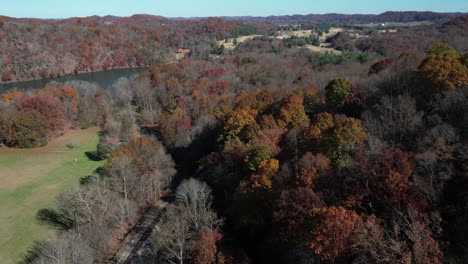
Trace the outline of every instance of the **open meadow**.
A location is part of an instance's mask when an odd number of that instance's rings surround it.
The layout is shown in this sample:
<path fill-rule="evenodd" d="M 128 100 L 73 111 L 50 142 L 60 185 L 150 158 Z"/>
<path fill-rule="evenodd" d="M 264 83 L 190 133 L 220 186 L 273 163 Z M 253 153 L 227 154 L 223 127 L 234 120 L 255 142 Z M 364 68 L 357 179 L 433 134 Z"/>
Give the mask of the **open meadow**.
<path fill-rule="evenodd" d="M 33 149 L 16 149 L 0 148 L 0 263 L 5 264 L 16 263 L 32 244 L 34 240 L 47 238 L 48 233 L 54 231 L 36 221 L 35 216 L 38 210 L 51 207 L 54 203 L 54 199 L 63 190 L 77 185 L 80 177 L 89 175 L 104 162 L 91 161 L 85 154 L 86 151 L 95 151 L 98 140 L 98 127 L 84 130 L 72 130 L 52 141 L 47 146 Z M 75 142 L 78 146 L 74 149 L 66 147 L 71 142 Z"/>

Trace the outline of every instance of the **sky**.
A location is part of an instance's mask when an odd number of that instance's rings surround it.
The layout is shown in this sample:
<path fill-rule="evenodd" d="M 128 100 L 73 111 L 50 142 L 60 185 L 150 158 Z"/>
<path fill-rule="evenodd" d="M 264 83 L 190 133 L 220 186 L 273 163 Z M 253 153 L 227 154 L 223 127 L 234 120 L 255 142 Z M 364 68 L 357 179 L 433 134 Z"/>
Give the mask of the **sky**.
<path fill-rule="evenodd" d="M 277 15 L 338 13 L 351 14 L 377 14 L 387 11 L 424 11 L 447 12 L 468 12 L 468 0 L 343 0 L 233 0 L 229 1 L 221 0 L 103 0 L 0 0 L 0 15 L 15 17 L 46 18 L 57 18 L 82 17 L 96 15 L 102 16 L 106 15 L 125 16 L 136 14 L 150 14 L 168 17 L 195 17 L 218 16 L 262 16 Z"/>

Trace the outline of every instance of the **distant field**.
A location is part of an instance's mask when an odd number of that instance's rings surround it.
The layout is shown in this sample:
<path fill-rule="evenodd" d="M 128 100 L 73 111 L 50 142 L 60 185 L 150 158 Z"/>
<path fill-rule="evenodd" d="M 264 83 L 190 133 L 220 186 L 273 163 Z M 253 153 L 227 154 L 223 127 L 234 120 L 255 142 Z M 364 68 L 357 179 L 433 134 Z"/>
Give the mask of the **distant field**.
<path fill-rule="evenodd" d="M 390 22 L 378 23 L 360 24 L 356 24 L 357 26 L 370 27 L 378 27 L 384 25 L 383 27 L 401 27 L 414 26 L 429 25 L 434 24 L 434 22 L 428 21 L 416 21 L 412 22 Z"/>
<path fill-rule="evenodd" d="M 331 37 L 335 35 L 339 32 L 343 32 L 343 29 L 341 28 L 331 27 L 327 33 L 324 32 L 322 36 L 319 37 L 320 42 L 323 43 L 325 42 L 328 37 Z"/>
<path fill-rule="evenodd" d="M 58 138 L 45 147 L 27 150 L 19 149 L 6 149 L 0 148 L 0 263 L 5 264 L 16 263 L 31 245 L 34 240 L 44 239 L 51 230 L 45 226 L 37 223 L 34 216 L 38 210 L 52 206 L 55 198 L 62 190 L 77 185 L 79 178 L 90 174 L 104 163 L 89 160 L 83 152 L 88 151 L 95 151 L 98 140 L 98 128 L 92 128 L 85 130 L 73 130 Z M 77 142 L 78 146 L 74 151 L 65 146 L 72 141 Z"/>
<path fill-rule="evenodd" d="M 222 40 L 218 41 L 219 46 L 220 45 L 224 45 L 226 50 L 234 50 L 236 46 L 234 43 L 234 39 L 236 39 L 238 43 L 241 43 L 252 39 L 256 37 L 261 37 L 264 35 L 249 35 L 247 36 L 240 36 L 236 38 L 231 38 L 227 40 L 229 41 Z"/>
<path fill-rule="evenodd" d="M 323 47 L 319 47 L 312 45 L 305 45 L 304 47 L 314 52 L 321 53 L 321 54 L 328 53 L 338 55 L 342 54 L 342 51 L 336 50 L 332 48 Z"/>
<path fill-rule="evenodd" d="M 224 45 L 225 49 L 229 50 L 233 50 L 236 48 L 236 44 L 234 44 L 234 39 L 236 39 L 238 44 L 255 38 L 256 37 L 265 37 L 264 35 L 250 35 L 246 36 L 242 36 L 235 38 L 230 38 L 226 40 L 222 40 L 218 41 L 218 45 Z M 282 39 L 289 38 L 293 36 L 298 37 L 308 37 L 312 34 L 312 30 L 301 30 L 299 31 L 278 31 L 276 37 L 268 36 L 266 37 L 271 39 L 273 38 Z M 330 48 L 322 47 L 318 47 L 310 45 L 307 45 L 304 47 L 312 51 L 320 53 L 325 53 L 340 54 L 343 52 Z M 326 38 L 334 35 L 344 30 L 341 28 L 330 28 L 329 33 L 325 33 L 319 37 L 321 44 L 325 43 Z"/>
<path fill-rule="evenodd" d="M 294 36 L 297 37 L 308 37 L 312 34 L 312 30 L 300 30 L 298 31 L 277 31 L 277 37 L 275 38 L 282 39 L 289 38 Z"/>

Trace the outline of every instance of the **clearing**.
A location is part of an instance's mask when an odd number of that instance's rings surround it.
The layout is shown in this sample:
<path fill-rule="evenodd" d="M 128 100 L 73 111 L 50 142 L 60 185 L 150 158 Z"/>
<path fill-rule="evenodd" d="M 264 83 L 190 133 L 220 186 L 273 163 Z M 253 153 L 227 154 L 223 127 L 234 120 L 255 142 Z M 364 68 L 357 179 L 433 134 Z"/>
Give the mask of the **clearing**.
<path fill-rule="evenodd" d="M 234 39 L 236 39 L 238 43 L 240 43 L 253 39 L 257 37 L 263 37 L 263 35 L 248 35 L 246 36 L 240 36 L 236 38 L 228 38 L 226 43 L 226 40 L 219 40 L 218 43 L 219 46 L 224 45 L 226 50 L 233 50 L 236 48 L 236 44 L 234 44 Z"/>
<path fill-rule="evenodd" d="M 219 40 L 218 43 L 219 46 L 224 45 L 226 50 L 234 50 L 237 45 L 233 43 L 236 39 L 238 44 L 246 41 L 251 40 L 257 37 L 266 37 L 271 39 L 275 38 L 279 40 L 289 38 L 294 36 L 297 37 L 308 37 L 312 34 L 312 30 L 300 30 L 298 31 L 278 31 L 275 36 L 254 35 L 240 36 L 236 38 L 229 38 L 225 40 Z M 344 31 L 342 28 L 337 28 L 331 27 L 328 33 L 324 33 L 319 39 L 321 43 L 321 47 L 317 47 L 312 45 L 305 45 L 304 47 L 314 52 L 321 53 L 341 54 L 343 52 L 330 48 L 324 47 L 323 45 L 325 42 L 326 38 L 338 34 L 336 33 Z"/>
<path fill-rule="evenodd" d="M 55 232 L 48 227 L 38 223 L 35 219 L 36 212 L 43 208 L 50 208 L 54 203 L 55 197 L 63 190 L 77 185 L 80 177 L 89 175 L 98 167 L 103 165 L 103 161 L 98 162 L 92 161 L 83 153 L 87 151 L 95 151 L 98 140 L 98 127 L 84 130 L 72 130 L 52 141 L 47 146 L 33 149 L 16 149 L 0 148 L 0 259 L 2 264 L 10 264 L 17 263 L 35 240 L 45 239 L 49 233 Z M 71 142 L 77 142 L 77 148 L 73 150 L 66 146 Z"/>
<path fill-rule="evenodd" d="M 342 51 L 336 50 L 332 48 L 322 47 L 324 46 L 320 47 L 316 46 L 307 44 L 308 45 L 303 46 L 303 48 L 306 48 L 314 52 L 320 53 L 323 54 L 328 53 L 336 55 L 338 55 L 342 54 Z"/>

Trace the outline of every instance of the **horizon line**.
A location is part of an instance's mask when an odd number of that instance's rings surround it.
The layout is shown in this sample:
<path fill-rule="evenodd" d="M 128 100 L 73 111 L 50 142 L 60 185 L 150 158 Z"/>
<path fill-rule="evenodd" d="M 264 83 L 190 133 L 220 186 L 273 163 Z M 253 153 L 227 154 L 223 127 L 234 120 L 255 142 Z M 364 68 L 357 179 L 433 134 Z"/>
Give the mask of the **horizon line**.
<path fill-rule="evenodd" d="M 156 16 L 171 19 L 189 19 L 212 18 L 240 18 L 244 17 L 259 18 L 279 17 L 294 16 L 322 15 L 330 15 L 334 14 L 343 15 L 350 15 L 348 16 L 357 15 L 372 15 L 376 16 L 381 15 L 387 13 L 402 13 L 407 12 L 426 13 L 449 14 L 468 14 L 468 12 L 462 12 L 458 11 L 454 12 L 449 12 L 429 11 L 431 10 L 423 11 L 419 11 L 411 10 L 399 11 L 390 10 L 379 13 L 339 13 L 335 12 L 321 13 L 302 13 L 275 15 L 269 15 L 265 16 L 259 15 L 236 15 L 214 16 L 166 16 L 154 14 L 141 13 L 137 13 L 130 15 L 126 16 L 122 16 L 109 14 L 105 15 L 101 15 L 75 16 L 58 18 L 36 17 L 17 17 L 5 15 L 0 14 L 0 17 L 5 17 L 19 19 L 29 19 L 52 20 L 64 20 L 74 18 L 104 17 L 109 17 L 107 16 L 123 18 L 130 17 L 138 15 L 143 15 Z"/>

